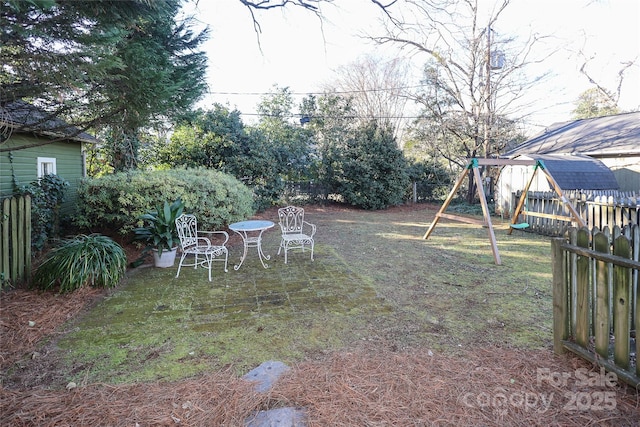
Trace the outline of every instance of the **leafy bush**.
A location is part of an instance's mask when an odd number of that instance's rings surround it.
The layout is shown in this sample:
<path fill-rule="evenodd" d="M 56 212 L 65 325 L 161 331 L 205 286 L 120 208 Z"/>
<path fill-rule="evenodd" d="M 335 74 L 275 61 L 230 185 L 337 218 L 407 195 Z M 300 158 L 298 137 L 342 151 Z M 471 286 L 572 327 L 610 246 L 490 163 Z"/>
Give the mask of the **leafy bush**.
<path fill-rule="evenodd" d="M 149 247 L 157 249 L 159 257 L 164 250 L 169 250 L 178 245 L 173 242 L 178 240 L 178 234 L 175 220 L 183 213 L 184 205 L 179 198 L 170 205 L 166 200 L 163 205 L 149 211 L 140 217 L 147 225 L 133 229 L 137 240 L 145 241 Z"/>
<path fill-rule="evenodd" d="M 59 208 L 65 199 L 67 187 L 70 185 L 65 179 L 53 174 L 42 176 L 39 180 L 19 188 L 20 194 L 27 194 L 31 196 L 32 248 L 37 251 L 42 250 L 48 239 L 56 235 L 59 222 Z"/>
<path fill-rule="evenodd" d="M 288 175 L 299 173 L 307 169 L 306 143 L 302 138 L 302 130 L 275 117 L 271 117 L 271 125 L 265 128 L 245 127 L 237 110 L 232 111 L 217 103 L 211 111 L 199 111 L 176 127 L 168 143 L 162 142 L 152 146 L 154 153 L 149 156 L 151 162 L 158 167 L 204 167 L 221 171 L 236 177 L 254 192 L 254 209 L 262 210 L 276 203 L 283 191 L 282 178 Z"/>
<path fill-rule="evenodd" d="M 76 225 L 86 227 L 110 227 L 117 230 L 122 234 L 126 234 L 143 225 L 142 215 L 169 200 L 182 199 L 186 212 L 195 214 L 202 229 L 218 229 L 232 222 L 246 219 L 254 213 L 251 190 L 234 177 L 224 173 L 204 168 L 196 168 L 190 169 L 178 168 L 166 170 L 123 172 L 83 181 L 78 189 L 79 199 L 78 213 Z"/>
<path fill-rule="evenodd" d="M 451 187 L 453 178 L 452 174 L 443 166 L 434 161 L 430 162 L 413 162 L 409 168 L 409 172 L 410 180 L 417 183 L 417 192 L 419 200 L 434 201 L 445 199 Z M 410 188 L 407 195 L 408 199 L 412 194 L 412 189 Z"/>
<path fill-rule="evenodd" d="M 366 209 L 381 209 L 402 203 L 409 185 L 408 167 L 402 151 L 398 149 L 391 130 L 373 122 L 356 131 L 346 142 L 346 146 L 339 156 L 340 160 L 339 165 L 340 172 L 337 176 L 337 182 L 336 189 L 344 198 L 347 203 Z"/>
<path fill-rule="evenodd" d="M 73 238 L 64 240 L 48 254 L 45 260 L 36 270 L 34 276 L 34 285 L 42 289 L 49 289 L 59 286 L 61 293 L 69 292 L 87 285 L 95 287 L 112 287 L 117 285 L 124 276 L 126 269 L 126 255 L 122 247 L 108 237 L 96 234 L 90 235 L 79 235 Z"/>

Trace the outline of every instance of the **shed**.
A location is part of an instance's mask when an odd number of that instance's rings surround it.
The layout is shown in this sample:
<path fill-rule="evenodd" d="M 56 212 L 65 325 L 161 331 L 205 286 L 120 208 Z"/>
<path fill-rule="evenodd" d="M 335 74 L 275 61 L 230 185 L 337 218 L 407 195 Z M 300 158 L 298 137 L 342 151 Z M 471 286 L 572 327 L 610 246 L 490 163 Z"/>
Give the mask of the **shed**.
<path fill-rule="evenodd" d="M 56 174 L 70 183 L 67 193 L 67 199 L 60 210 L 63 215 L 73 212 L 77 195 L 77 187 L 81 179 L 86 176 L 85 159 L 85 144 L 98 143 L 97 139 L 40 108 L 21 100 L 17 100 L 0 105 L 0 196 L 9 196 L 15 193 L 15 187 L 28 184 L 47 174 Z"/>
<path fill-rule="evenodd" d="M 640 111 L 594 118 L 575 120 L 551 125 L 540 134 L 526 141 L 503 155 L 503 157 L 512 158 L 523 155 L 532 156 L 555 154 L 566 154 L 587 156 L 599 160 L 607 167 L 612 170 L 621 191 L 640 191 Z"/>
<path fill-rule="evenodd" d="M 584 155 L 565 154 L 547 155 L 539 154 L 516 156 L 516 159 L 541 161 L 558 185 L 563 190 L 618 190 L 619 186 L 612 171 L 600 160 Z M 509 165 L 502 168 L 496 187 L 495 194 L 496 213 L 508 216 L 512 215 L 517 202 L 514 198 L 515 193 L 524 189 L 534 173 L 534 166 L 527 166 Z M 536 174 L 529 191 L 553 191 L 544 174 Z"/>

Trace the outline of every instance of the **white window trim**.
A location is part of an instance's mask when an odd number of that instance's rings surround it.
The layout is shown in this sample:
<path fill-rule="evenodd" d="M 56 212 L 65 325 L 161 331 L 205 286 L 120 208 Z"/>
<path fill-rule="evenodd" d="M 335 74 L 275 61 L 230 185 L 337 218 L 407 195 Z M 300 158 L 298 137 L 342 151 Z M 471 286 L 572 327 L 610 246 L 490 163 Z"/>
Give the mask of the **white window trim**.
<path fill-rule="evenodd" d="M 38 157 L 37 160 L 37 175 L 38 179 L 43 177 L 43 165 L 46 164 L 52 164 L 52 174 L 56 174 L 57 173 L 56 162 L 56 158 L 48 157 Z"/>

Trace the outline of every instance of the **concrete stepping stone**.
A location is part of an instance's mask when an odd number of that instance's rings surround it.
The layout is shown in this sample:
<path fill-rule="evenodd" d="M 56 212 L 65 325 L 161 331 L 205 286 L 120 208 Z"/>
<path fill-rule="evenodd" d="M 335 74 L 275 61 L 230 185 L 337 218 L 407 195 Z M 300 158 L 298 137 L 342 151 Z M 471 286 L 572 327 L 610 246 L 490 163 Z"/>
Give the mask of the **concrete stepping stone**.
<path fill-rule="evenodd" d="M 306 427 L 306 412 L 302 409 L 287 407 L 263 411 L 259 411 L 245 420 L 245 427 Z"/>
<path fill-rule="evenodd" d="M 255 382 L 256 386 L 255 388 L 257 392 L 262 393 L 267 392 L 284 372 L 290 369 L 286 364 L 278 361 L 268 361 L 263 363 L 246 374 L 242 378 L 248 381 Z"/>
<path fill-rule="evenodd" d="M 306 427 L 306 414 L 304 409 L 289 407 L 283 407 L 270 410 L 258 411 L 245 419 L 245 427 Z M 282 374 L 291 369 L 285 364 L 278 361 L 268 361 L 263 363 L 246 374 L 241 378 L 256 383 L 255 390 L 260 393 L 265 393 L 272 387 Z"/>

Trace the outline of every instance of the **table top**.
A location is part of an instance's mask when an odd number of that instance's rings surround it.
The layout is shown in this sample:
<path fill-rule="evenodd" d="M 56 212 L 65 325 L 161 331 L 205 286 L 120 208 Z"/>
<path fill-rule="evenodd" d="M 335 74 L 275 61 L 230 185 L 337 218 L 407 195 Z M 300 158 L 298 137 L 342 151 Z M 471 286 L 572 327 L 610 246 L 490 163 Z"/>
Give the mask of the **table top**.
<path fill-rule="evenodd" d="M 233 223 L 229 225 L 229 229 L 236 231 L 257 231 L 269 229 L 275 225 L 272 221 L 262 220 L 247 220 L 249 221 L 244 221 Z"/>

